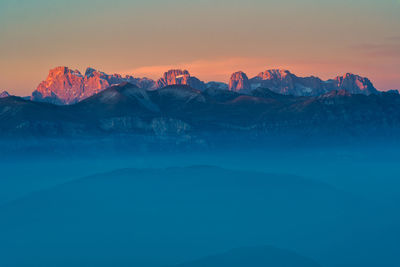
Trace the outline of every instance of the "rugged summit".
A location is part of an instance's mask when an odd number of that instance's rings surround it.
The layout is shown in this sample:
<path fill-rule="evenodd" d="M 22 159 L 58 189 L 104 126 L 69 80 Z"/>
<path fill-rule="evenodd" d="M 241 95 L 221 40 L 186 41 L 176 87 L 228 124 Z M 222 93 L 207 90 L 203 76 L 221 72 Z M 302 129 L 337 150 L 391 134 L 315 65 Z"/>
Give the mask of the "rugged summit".
<path fill-rule="evenodd" d="M 289 95 L 304 96 L 313 95 L 317 95 L 322 94 L 328 91 L 328 89 L 324 87 L 323 81 L 316 77 L 305 77 L 307 78 L 298 77 L 287 70 L 274 69 L 272 70 L 267 70 L 258 74 L 258 75 L 250 80 L 251 88 L 254 89 L 260 87 L 268 88 L 277 93 Z"/>
<path fill-rule="evenodd" d="M 77 70 L 73 70 L 66 67 L 56 67 L 50 71 L 46 80 L 40 83 L 36 90 L 32 94 L 31 99 L 35 101 L 49 102 L 56 104 L 73 104 L 93 95 L 115 84 L 119 84 L 125 82 L 129 82 L 137 85 L 142 88 L 150 89 L 155 87 L 154 81 L 145 78 L 143 79 L 138 79 L 131 76 L 122 77 L 121 75 L 117 74 L 110 75 L 92 68 L 87 68 L 84 76 Z"/>
<path fill-rule="evenodd" d="M 10 96 L 10 94 L 6 91 L 4 91 L 0 93 L 0 98 L 4 98 Z"/>
<path fill-rule="evenodd" d="M 250 89 L 251 88 L 248 77 L 247 76 L 244 72 L 240 71 L 239 71 L 232 74 L 229 83 L 229 90 L 238 92 L 239 91 L 245 91 Z"/>
<path fill-rule="evenodd" d="M 164 73 L 163 77 L 158 80 L 157 83 L 157 88 L 162 88 L 171 85 L 187 85 L 193 88 L 200 90 L 204 90 L 206 87 L 204 83 L 197 78 L 196 77 L 190 76 L 190 74 L 187 70 L 173 69 Z"/>
<path fill-rule="evenodd" d="M 316 96 L 335 90 L 345 90 L 353 94 L 364 94 L 366 95 L 378 93 L 378 92 L 369 80 L 360 76 L 349 73 L 343 76 L 339 76 L 333 79 L 326 81 L 324 81 L 317 77 L 312 76 L 308 77 L 299 77 L 286 70 L 276 69 L 272 69 L 260 73 L 255 77 L 250 80 L 251 88 L 253 89 L 261 87 L 268 88 L 274 92 L 287 95 L 304 96 Z"/>
<path fill-rule="evenodd" d="M 328 82 L 332 82 L 336 90 L 337 89 L 343 89 L 347 91 L 352 94 L 366 94 L 366 95 L 379 93 L 378 92 L 370 81 L 369 79 L 356 75 L 349 73 L 348 73 L 343 76 L 339 76 L 337 77 L 333 80 Z"/>
<path fill-rule="evenodd" d="M 50 70 L 47 79 L 39 84 L 37 88 L 32 94 L 31 100 L 42 102 L 49 102 L 55 104 L 73 104 L 81 101 L 111 86 L 127 82 L 133 84 L 142 89 L 151 90 L 163 88 L 170 85 L 186 85 L 199 90 L 206 90 L 206 85 L 196 77 L 191 76 L 187 70 L 170 70 L 164 73 L 164 76 L 156 82 L 147 78 L 137 78 L 128 75 L 124 76 L 117 74 L 110 75 L 92 68 L 87 68 L 84 75 L 77 70 L 73 70 L 67 67 L 57 67 Z"/>
<path fill-rule="evenodd" d="M 197 90 L 203 91 L 208 90 L 228 90 L 244 94 L 251 94 L 257 88 L 267 88 L 273 92 L 284 95 L 303 96 L 318 96 L 334 90 L 345 90 L 352 94 L 362 94 L 366 95 L 379 93 L 374 87 L 369 79 L 356 75 L 348 73 L 344 75 L 325 81 L 313 76 L 307 77 L 299 77 L 286 70 L 277 69 L 267 70 L 250 79 L 244 72 L 240 71 L 233 73 L 228 84 L 213 81 L 206 83 L 191 75 L 188 70 L 174 69 L 170 70 L 164 73 L 163 77 L 155 81 L 151 79 L 143 78 L 137 78 L 128 75 L 124 76 L 117 74 L 110 75 L 92 68 L 87 68 L 83 76 L 82 72 L 65 67 L 56 67 L 50 71 L 46 80 L 40 83 L 36 90 L 32 93 L 31 100 L 42 102 L 49 102 L 55 104 L 74 104 L 102 91 L 108 87 L 126 82 L 133 84 L 142 89 L 149 90 L 154 90 L 173 85 L 186 85 Z M 2 93 L 3 97 L 8 95 L 8 93 Z"/>

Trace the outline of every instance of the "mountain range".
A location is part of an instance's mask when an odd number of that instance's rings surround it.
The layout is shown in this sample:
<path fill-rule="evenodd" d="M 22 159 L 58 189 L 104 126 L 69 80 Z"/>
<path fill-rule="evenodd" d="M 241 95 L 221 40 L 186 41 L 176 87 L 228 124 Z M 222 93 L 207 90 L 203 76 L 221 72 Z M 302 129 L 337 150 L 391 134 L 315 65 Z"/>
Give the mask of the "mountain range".
<path fill-rule="evenodd" d="M 32 101 L 13 96 L 0 98 L 0 132 L 4 135 L 14 136 L 20 134 L 42 136 L 74 136 L 117 133 L 132 134 L 144 133 L 159 136 L 173 135 L 184 136 L 192 136 L 207 132 L 217 133 L 233 131 L 263 136 L 267 135 L 294 132 L 308 134 L 319 133 L 340 134 L 347 133 L 356 134 L 393 132 L 393 129 L 400 129 L 400 95 L 392 92 L 366 95 L 362 94 L 353 94 L 345 90 L 333 90 L 318 96 L 296 96 L 279 94 L 267 88 L 258 88 L 246 93 L 218 89 L 213 87 L 199 90 L 183 84 L 171 85 L 155 90 L 148 90 L 126 82 L 108 88 L 75 104 L 61 105 Z"/>
<path fill-rule="evenodd" d="M 261 72 L 256 76 L 249 79 L 245 73 L 240 71 L 232 74 L 228 84 L 221 82 L 212 81 L 207 83 L 195 77 L 190 75 L 189 71 L 176 69 L 170 70 L 164 73 L 162 77 L 156 81 L 146 78 L 138 78 L 128 75 L 123 76 L 119 74 L 113 74 L 111 75 L 88 67 L 83 75 L 79 70 L 74 70 L 67 67 L 57 67 L 50 70 L 47 78 L 39 84 L 35 91 L 32 93 L 31 100 L 56 104 L 74 104 L 102 91 L 110 86 L 126 82 L 133 84 L 140 88 L 148 90 L 155 90 L 163 88 L 170 85 L 187 85 L 195 89 L 202 91 L 208 88 L 213 88 L 233 91 L 250 95 L 252 91 L 258 88 L 267 88 L 276 93 L 285 95 L 304 96 L 317 96 L 335 90 L 345 90 L 353 94 L 363 94 L 367 95 L 379 93 L 369 79 L 356 75 L 348 73 L 343 76 L 339 76 L 330 80 L 324 81 L 317 77 L 299 77 L 286 70 L 273 69 Z"/>

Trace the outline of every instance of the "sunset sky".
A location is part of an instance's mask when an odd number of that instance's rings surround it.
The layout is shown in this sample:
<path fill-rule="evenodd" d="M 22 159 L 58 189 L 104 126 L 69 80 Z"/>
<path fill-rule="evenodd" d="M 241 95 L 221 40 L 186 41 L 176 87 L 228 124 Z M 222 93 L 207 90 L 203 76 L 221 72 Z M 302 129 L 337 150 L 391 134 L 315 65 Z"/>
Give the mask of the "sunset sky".
<path fill-rule="evenodd" d="M 67 0 L 0 0 L 0 91 L 5 90 L 18 95 L 29 95 L 47 75 L 49 69 L 58 66 L 66 66 L 83 71 L 89 66 L 111 73 L 131 74 L 140 77 L 158 78 L 170 67 L 186 68 L 195 76 L 205 81 L 218 80 L 227 82 L 231 73 L 238 70 L 246 72 L 250 77 L 268 68 L 286 68 L 298 75 L 315 75 L 325 79 L 351 72 L 370 78 L 379 90 L 400 89 L 400 0 L 245 0 L 148 0 L 144 1 L 126 0 Z"/>

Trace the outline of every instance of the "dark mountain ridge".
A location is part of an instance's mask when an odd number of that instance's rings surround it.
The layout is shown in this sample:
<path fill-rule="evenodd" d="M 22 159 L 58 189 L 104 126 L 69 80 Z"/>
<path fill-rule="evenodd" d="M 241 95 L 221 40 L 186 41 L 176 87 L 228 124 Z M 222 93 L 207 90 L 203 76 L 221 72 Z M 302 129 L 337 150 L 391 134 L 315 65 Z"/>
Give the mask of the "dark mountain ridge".
<path fill-rule="evenodd" d="M 219 131 L 255 134 L 263 136 L 275 133 L 299 132 L 313 134 L 321 134 L 325 132 L 347 132 L 357 134 L 372 132 L 387 132 L 391 133 L 400 128 L 400 96 L 392 93 L 384 93 L 367 95 L 359 94 L 351 94 L 345 90 L 334 90 L 319 96 L 294 96 L 278 94 L 266 88 L 258 88 L 247 94 L 210 88 L 203 91 L 192 88 L 186 85 L 172 85 L 156 90 L 146 90 L 130 83 L 124 83 L 110 87 L 76 104 L 63 106 L 31 101 L 16 97 L 0 98 L 0 127 L 2 135 L 12 135 L 16 134 L 45 136 L 108 135 L 114 133 L 125 133 L 129 134 L 146 133 L 152 135 L 193 135 L 203 132 L 215 133 Z"/>

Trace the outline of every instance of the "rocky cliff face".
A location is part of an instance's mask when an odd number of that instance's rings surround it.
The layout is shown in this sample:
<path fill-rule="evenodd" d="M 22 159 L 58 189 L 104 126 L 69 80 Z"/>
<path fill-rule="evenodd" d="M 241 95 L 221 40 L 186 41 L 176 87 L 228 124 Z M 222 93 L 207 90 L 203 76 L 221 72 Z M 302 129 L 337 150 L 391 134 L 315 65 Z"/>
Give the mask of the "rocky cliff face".
<path fill-rule="evenodd" d="M 46 80 L 40 83 L 36 90 L 32 94 L 32 100 L 49 102 L 61 104 L 64 103 L 66 104 L 75 102 L 79 100 L 83 94 L 84 90 L 83 80 L 84 78 L 82 74 L 77 70 L 73 70 L 66 67 L 56 67 L 50 71 Z"/>
<path fill-rule="evenodd" d="M 328 83 L 331 82 L 336 90 L 338 90 L 342 89 L 347 91 L 352 94 L 366 94 L 364 95 L 374 94 L 378 93 L 378 92 L 370 81 L 369 79 L 356 75 L 349 73 L 348 73 L 343 76 L 339 76 L 332 80 L 328 81 Z"/>
<path fill-rule="evenodd" d="M 232 74 L 229 83 L 229 90 L 238 92 L 239 91 L 245 91 L 250 90 L 251 87 L 250 84 L 249 80 L 247 76 L 244 72 L 240 71 L 239 71 Z"/>
<path fill-rule="evenodd" d="M 6 91 L 4 91 L 0 93 L 0 98 L 4 98 L 10 96 L 10 94 Z"/>
<path fill-rule="evenodd" d="M 305 77 L 307 78 L 298 77 L 287 70 L 274 69 L 272 70 L 267 70 L 258 74 L 257 76 L 251 79 L 251 85 L 252 89 L 263 87 L 268 88 L 273 91 L 280 94 L 302 96 L 317 95 L 322 94 L 328 91 L 323 82 L 323 81 L 316 77 Z"/>
<path fill-rule="evenodd" d="M 31 99 L 35 101 L 49 102 L 56 104 L 72 104 L 78 102 L 95 94 L 115 84 L 119 84 L 125 82 L 129 82 L 137 85 L 142 88 L 149 89 L 155 88 L 155 84 L 154 81 L 144 78 L 145 79 L 140 79 L 129 76 L 122 77 L 121 75 L 117 74 L 110 75 L 92 68 L 87 68 L 83 76 L 78 70 L 73 70 L 66 67 L 57 67 L 49 71 L 49 74 L 46 80 L 40 83 L 36 90 L 32 94 Z"/>
<path fill-rule="evenodd" d="M 142 89 L 150 90 L 154 90 L 173 85 L 186 85 L 201 91 L 208 90 L 227 90 L 247 94 L 258 88 L 267 88 L 276 93 L 285 95 L 304 96 L 318 96 L 334 90 L 345 90 L 353 94 L 362 94 L 366 95 L 378 93 L 371 82 L 366 78 L 349 73 L 343 76 L 339 76 L 331 80 L 324 81 L 317 77 L 299 77 L 286 70 L 275 69 L 263 71 L 250 80 L 245 73 L 241 71 L 233 73 L 228 84 L 217 82 L 210 82 L 206 84 L 197 78 L 193 76 L 186 70 L 175 69 L 165 72 L 162 78 L 158 79 L 157 82 L 146 78 L 136 78 L 132 76 L 122 76 L 118 74 L 114 74 L 110 75 L 92 68 L 87 68 L 84 75 L 77 70 L 73 70 L 66 67 L 56 67 L 50 71 L 46 80 L 40 83 L 36 90 L 32 93 L 31 100 L 64 105 L 65 104 L 73 104 L 78 102 L 100 92 L 113 85 L 127 82 L 133 84 Z M 6 91 L 3 96 L 7 96 Z"/>
<path fill-rule="evenodd" d="M 205 84 L 197 78 L 189 75 L 191 74 L 186 70 L 174 69 L 168 71 L 164 73 L 163 77 L 158 80 L 157 83 L 157 88 L 162 88 L 171 85 L 187 85 L 195 89 L 202 90 L 206 88 Z"/>
<path fill-rule="evenodd" d="M 122 76 L 118 74 L 114 74 L 110 75 L 92 68 L 87 68 L 84 75 L 77 70 L 73 70 L 66 67 L 56 67 L 50 71 L 46 80 L 40 83 L 36 90 L 32 94 L 31 100 L 43 102 L 49 102 L 55 104 L 73 104 L 78 102 L 100 92 L 113 85 L 128 82 L 146 90 L 153 90 L 165 87 L 171 85 L 186 85 L 199 90 L 206 90 L 206 85 L 196 77 L 191 76 L 187 70 L 170 70 L 164 73 L 164 76 L 156 82 L 147 78 L 136 78 L 132 76 Z"/>
<path fill-rule="evenodd" d="M 254 89 L 262 87 L 268 88 L 273 91 L 280 94 L 300 96 L 316 96 L 335 90 L 345 90 L 353 94 L 366 94 L 364 95 L 374 94 L 378 92 L 367 78 L 365 78 L 352 74 L 348 74 L 326 81 L 324 81 L 317 77 L 312 76 L 308 77 L 299 77 L 286 70 L 272 69 L 274 70 L 267 70 L 258 74 L 258 75 L 250 80 L 251 88 Z"/>

